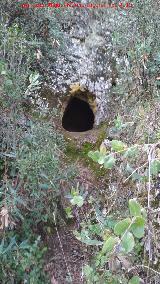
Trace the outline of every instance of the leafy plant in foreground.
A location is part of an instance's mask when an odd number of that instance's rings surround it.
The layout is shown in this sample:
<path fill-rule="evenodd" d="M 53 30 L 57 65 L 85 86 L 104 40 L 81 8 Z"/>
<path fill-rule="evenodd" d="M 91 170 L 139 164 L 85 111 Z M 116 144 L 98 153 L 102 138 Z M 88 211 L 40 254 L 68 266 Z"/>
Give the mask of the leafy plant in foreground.
<path fill-rule="evenodd" d="M 117 270 L 117 277 L 114 271 L 113 273 L 114 269 L 110 267 L 112 266 L 112 260 L 116 264 L 121 262 L 121 264 L 125 263 L 125 258 L 133 252 L 138 240 L 144 237 L 146 221 L 146 212 L 144 208 L 138 203 L 136 199 L 129 199 L 129 209 L 130 215 L 126 218 L 119 221 L 115 221 L 109 228 L 107 223 L 108 215 L 105 219 L 97 210 L 96 217 L 98 213 L 97 221 L 93 223 L 89 221 L 88 223 L 85 222 L 81 223 L 82 228 L 80 232 L 76 231 L 74 233 L 77 239 L 90 246 L 94 246 L 100 248 L 97 253 L 94 257 L 94 261 L 91 266 L 87 265 L 85 268 L 85 273 L 88 283 L 105 283 L 103 281 L 109 281 L 107 283 L 120 283 L 118 277 L 119 273 Z M 124 281 L 123 283 L 136 283 L 140 283 L 140 279 L 138 276 L 133 278 L 128 282 L 128 277 L 121 276 L 120 275 L 120 279 Z M 80 207 L 80 204 L 74 204 L 71 201 L 72 205 L 76 205 Z M 99 271 L 103 271 L 104 272 L 99 274 Z M 81 203 L 81 208 L 83 205 Z M 80 197 L 83 199 L 83 196 Z"/>
<path fill-rule="evenodd" d="M 115 165 L 116 167 L 116 162 L 120 162 L 119 161 L 123 164 L 124 172 L 129 173 L 130 175 L 127 179 L 131 177 L 135 180 L 147 180 L 148 178 L 148 171 L 147 167 L 148 163 L 148 154 L 150 150 L 151 149 L 156 150 L 157 147 L 158 149 L 159 143 L 151 144 L 146 144 L 140 145 L 136 144 L 131 146 L 126 145 L 125 143 L 120 140 L 112 140 L 109 145 L 106 146 L 104 142 L 103 141 L 100 147 L 100 150 L 92 151 L 89 152 L 88 155 L 91 159 L 99 164 L 106 169 L 111 170 Z M 158 155 L 157 154 L 158 157 L 154 157 L 150 162 L 150 174 L 153 176 L 157 176 L 157 175 L 160 171 L 160 160 Z M 136 166 L 138 167 L 135 170 L 132 166 L 133 162 L 138 164 L 140 162 L 142 163 L 143 160 L 143 165 Z M 141 169 L 142 173 L 141 175 L 136 173 Z"/>
<path fill-rule="evenodd" d="M 39 246 L 40 238 L 38 238 L 34 241 L 31 242 L 26 240 L 18 243 L 16 236 L 4 239 L 3 238 L 0 244 L 0 279 L 3 281 L 0 283 L 14 283 L 16 279 L 16 283 L 24 282 L 29 283 L 49 283 L 49 282 L 43 270 L 44 264 L 42 258 L 47 248 L 40 249 Z"/>

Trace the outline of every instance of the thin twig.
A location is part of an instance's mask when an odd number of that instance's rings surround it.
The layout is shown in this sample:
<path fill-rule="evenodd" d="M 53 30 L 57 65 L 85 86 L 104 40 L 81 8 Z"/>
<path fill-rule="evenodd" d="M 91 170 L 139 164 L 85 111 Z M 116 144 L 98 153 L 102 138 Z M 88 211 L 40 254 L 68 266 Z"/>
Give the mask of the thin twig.
<path fill-rule="evenodd" d="M 148 154 L 148 165 L 149 163 L 148 172 L 148 209 L 150 209 L 150 198 L 151 184 L 151 164 L 152 156 L 151 158 L 152 150 L 154 149 L 151 148 Z"/>
<path fill-rule="evenodd" d="M 141 166 L 137 168 L 125 179 L 124 183 L 138 170 L 142 168 L 148 164 L 148 161 Z"/>
<path fill-rule="evenodd" d="M 144 268 L 148 270 L 150 270 L 156 274 L 160 275 L 160 272 L 157 271 L 153 269 L 148 266 L 142 265 L 137 265 L 133 267 L 129 269 L 128 268 L 128 272 L 129 272 L 135 269 L 140 268 Z"/>
<path fill-rule="evenodd" d="M 57 235 L 60 245 L 61 250 L 63 255 L 64 260 L 67 270 L 69 276 L 71 281 L 72 281 L 72 277 L 70 271 L 69 266 L 67 262 L 63 248 L 63 247 L 59 233 L 57 228 L 56 221 L 55 213 L 53 213 L 55 226 L 56 231 Z"/>
<path fill-rule="evenodd" d="M 148 166 L 149 164 L 148 169 L 148 212 L 151 212 L 150 211 L 151 205 L 150 195 L 151 189 L 151 169 L 152 155 L 153 149 L 156 147 L 152 146 L 151 146 L 148 152 Z M 150 261 L 152 260 L 151 243 L 151 226 L 150 217 L 149 213 L 148 213 L 148 240 L 149 256 L 149 260 L 147 272 L 147 280 L 149 276 L 150 266 Z"/>

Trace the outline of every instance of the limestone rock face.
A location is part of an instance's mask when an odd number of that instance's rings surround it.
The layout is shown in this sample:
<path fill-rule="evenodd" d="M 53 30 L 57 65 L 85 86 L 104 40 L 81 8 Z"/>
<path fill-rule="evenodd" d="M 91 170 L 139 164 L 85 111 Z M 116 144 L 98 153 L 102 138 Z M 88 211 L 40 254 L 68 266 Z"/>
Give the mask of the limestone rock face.
<path fill-rule="evenodd" d="M 64 42 L 66 42 L 66 46 L 65 51 L 58 55 L 57 59 L 52 66 L 51 71 L 52 82 L 51 84 L 56 93 L 66 94 L 69 90 L 71 84 L 77 82 L 91 93 L 95 94 L 96 98 L 97 109 L 95 117 L 95 126 L 107 118 L 107 111 L 109 103 L 109 95 L 111 90 L 113 77 L 113 63 L 116 59 L 112 46 L 112 28 L 114 21 L 119 19 L 114 19 L 115 16 L 113 11 L 96 9 L 98 10 L 83 8 L 68 8 L 68 11 L 62 11 L 59 20 L 62 27 Z"/>

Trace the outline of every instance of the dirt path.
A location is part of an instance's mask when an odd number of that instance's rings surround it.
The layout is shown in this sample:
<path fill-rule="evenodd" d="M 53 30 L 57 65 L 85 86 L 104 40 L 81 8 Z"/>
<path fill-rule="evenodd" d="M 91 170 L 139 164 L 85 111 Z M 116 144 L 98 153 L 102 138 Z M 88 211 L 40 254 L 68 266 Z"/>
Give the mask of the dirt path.
<path fill-rule="evenodd" d="M 87 246 L 79 241 L 74 237 L 73 230 L 77 228 L 79 224 L 79 220 L 76 218 L 74 224 L 70 225 L 64 225 L 58 228 L 55 228 L 53 235 L 46 235 L 44 242 L 48 245 L 48 251 L 46 255 L 46 270 L 49 275 L 51 279 L 51 284 L 68 284 L 66 283 L 78 284 L 85 283 L 84 280 L 83 270 L 86 263 L 88 263 L 90 256 Z M 88 168 L 81 163 L 80 162 L 77 166 L 79 174 L 75 177 L 75 183 L 79 182 L 79 184 L 84 186 L 89 192 L 98 186 L 98 181 L 95 177 L 91 169 Z M 65 184 L 64 191 L 66 187 L 70 186 Z"/>
<path fill-rule="evenodd" d="M 48 260 L 48 264 L 46 265 L 46 269 L 49 274 L 51 278 L 51 284 L 64 284 L 68 283 L 77 284 L 86 283 L 84 282 L 83 269 L 85 264 L 87 263 L 88 257 L 87 251 L 85 245 L 83 245 L 79 241 L 75 239 L 72 232 L 66 227 L 62 227 L 56 231 L 54 235 L 48 238 L 47 243 L 49 248 L 48 252 L 46 256 Z"/>

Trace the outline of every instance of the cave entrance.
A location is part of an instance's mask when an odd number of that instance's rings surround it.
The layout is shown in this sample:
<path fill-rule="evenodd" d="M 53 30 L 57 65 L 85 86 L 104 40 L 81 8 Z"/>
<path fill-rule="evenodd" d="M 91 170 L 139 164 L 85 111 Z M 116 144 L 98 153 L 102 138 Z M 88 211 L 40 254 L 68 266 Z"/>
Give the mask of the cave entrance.
<path fill-rule="evenodd" d="M 66 108 L 63 115 L 62 121 L 62 125 L 64 129 L 70 132 L 83 132 L 89 130 L 93 128 L 94 120 L 94 114 L 88 102 L 85 101 L 77 97 L 74 97 L 70 99 Z"/>

